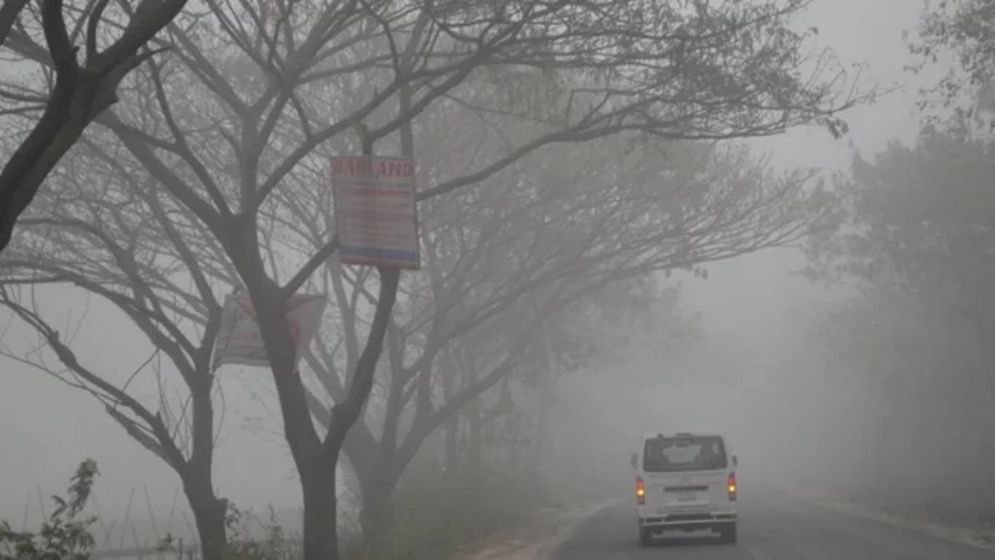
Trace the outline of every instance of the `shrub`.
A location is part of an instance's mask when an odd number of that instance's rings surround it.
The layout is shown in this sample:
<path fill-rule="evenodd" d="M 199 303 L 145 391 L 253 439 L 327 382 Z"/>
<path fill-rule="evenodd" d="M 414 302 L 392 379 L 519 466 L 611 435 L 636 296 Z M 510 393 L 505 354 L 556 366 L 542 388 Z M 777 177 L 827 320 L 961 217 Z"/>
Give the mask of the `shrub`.
<path fill-rule="evenodd" d="M 12 529 L 7 521 L 0 521 L 0 560 L 87 560 L 95 543 L 94 538 L 90 532 L 90 527 L 96 520 L 95 516 L 80 517 L 91 494 L 94 479 L 98 472 L 96 462 L 92 459 L 86 459 L 77 468 L 71 480 L 67 497 L 51 496 L 57 507 L 37 532 L 19 532 Z"/>

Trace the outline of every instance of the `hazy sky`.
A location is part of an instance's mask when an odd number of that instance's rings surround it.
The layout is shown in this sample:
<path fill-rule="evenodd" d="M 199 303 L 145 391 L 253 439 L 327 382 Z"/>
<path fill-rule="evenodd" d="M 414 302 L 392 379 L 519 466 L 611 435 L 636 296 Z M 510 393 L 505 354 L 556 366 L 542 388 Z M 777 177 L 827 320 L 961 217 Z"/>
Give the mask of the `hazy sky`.
<path fill-rule="evenodd" d="M 174 474 L 128 438 L 89 397 L 16 363 L 1 361 L 3 377 L 0 387 L 0 504 L 0 515 L 19 523 L 27 494 L 39 485 L 45 495 L 61 489 L 76 462 L 88 455 L 97 459 L 103 474 L 97 494 L 105 511 L 122 507 L 132 489 L 148 485 L 156 501 L 167 507 L 178 482 Z M 852 110 L 846 117 L 852 131 L 846 139 L 834 140 L 822 129 L 795 130 L 785 136 L 757 143 L 758 147 L 769 150 L 777 165 L 844 169 L 856 149 L 872 154 L 893 137 L 912 138 L 918 126 L 912 107 L 917 97 L 914 78 L 902 69 L 911 60 L 901 34 L 914 29 L 923 3 L 919 0 L 816 0 L 800 24 L 819 26 L 819 43 L 835 49 L 844 62 L 868 64 L 868 76 L 883 85 L 898 83 L 907 87 L 907 91 L 891 94 L 873 106 Z M 687 282 L 687 306 L 702 311 L 706 332 L 771 349 L 788 340 L 800 314 L 831 302 L 830 294 L 786 274 L 802 262 L 795 256 L 781 252 L 753 256 L 715 266 L 710 280 Z M 267 440 L 235 429 L 245 416 L 266 414 L 249 394 L 259 389 L 269 373 L 263 370 L 250 370 L 225 376 L 229 404 L 226 437 L 220 442 L 216 470 L 221 493 L 243 504 L 296 503 L 298 492 L 287 456 L 272 437 Z M 79 342 L 97 350 L 102 364 L 133 363 L 141 358 L 141 339 L 130 332 L 109 331 L 81 333 Z M 95 306 L 94 312 L 109 325 L 121 324 L 113 315 Z"/>

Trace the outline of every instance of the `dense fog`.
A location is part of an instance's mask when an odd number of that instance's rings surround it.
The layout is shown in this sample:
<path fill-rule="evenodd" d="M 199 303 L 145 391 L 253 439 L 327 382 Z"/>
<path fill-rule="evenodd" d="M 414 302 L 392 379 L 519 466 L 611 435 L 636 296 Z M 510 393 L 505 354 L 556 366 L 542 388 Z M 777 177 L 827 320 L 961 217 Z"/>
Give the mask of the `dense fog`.
<path fill-rule="evenodd" d="M 830 0 L 514 2 L 465 1 L 3 2 L 0 18 L 0 518 L 0 560 L 49 558 L 31 547 L 60 547 L 98 557 L 317 559 L 459 558 L 465 551 L 572 534 L 548 558 L 635 558 L 637 512 L 637 473 L 630 461 L 648 433 L 722 433 L 736 461 L 727 504 L 741 509 L 741 541 L 714 557 L 909 557 L 966 559 L 995 540 L 995 479 L 988 473 L 995 458 L 995 142 L 992 138 L 995 4 L 988 0 L 949 2 Z M 831 542 L 777 533 L 781 526 L 842 535 Z"/>

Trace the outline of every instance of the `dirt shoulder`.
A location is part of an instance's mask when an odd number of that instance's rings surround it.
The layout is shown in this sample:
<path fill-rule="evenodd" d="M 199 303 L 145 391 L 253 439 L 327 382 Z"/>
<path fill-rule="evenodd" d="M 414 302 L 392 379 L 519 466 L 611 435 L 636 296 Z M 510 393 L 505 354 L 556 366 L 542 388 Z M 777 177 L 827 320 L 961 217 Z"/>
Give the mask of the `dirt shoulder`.
<path fill-rule="evenodd" d="M 527 522 L 515 528 L 497 532 L 459 551 L 451 560 L 545 560 L 563 542 L 569 539 L 575 529 L 581 522 L 601 509 L 615 502 L 603 502 L 570 509 L 549 508 L 536 511 Z"/>

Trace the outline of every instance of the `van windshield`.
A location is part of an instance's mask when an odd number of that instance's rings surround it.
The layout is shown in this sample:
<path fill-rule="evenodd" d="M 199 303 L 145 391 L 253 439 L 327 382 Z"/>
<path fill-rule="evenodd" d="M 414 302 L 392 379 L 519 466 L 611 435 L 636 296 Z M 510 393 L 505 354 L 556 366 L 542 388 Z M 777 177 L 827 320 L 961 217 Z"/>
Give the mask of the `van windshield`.
<path fill-rule="evenodd" d="M 728 465 L 722 438 L 715 436 L 690 436 L 686 437 L 657 437 L 646 441 L 643 456 L 643 471 L 648 472 L 678 472 L 712 470 L 724 469 Z"/>

